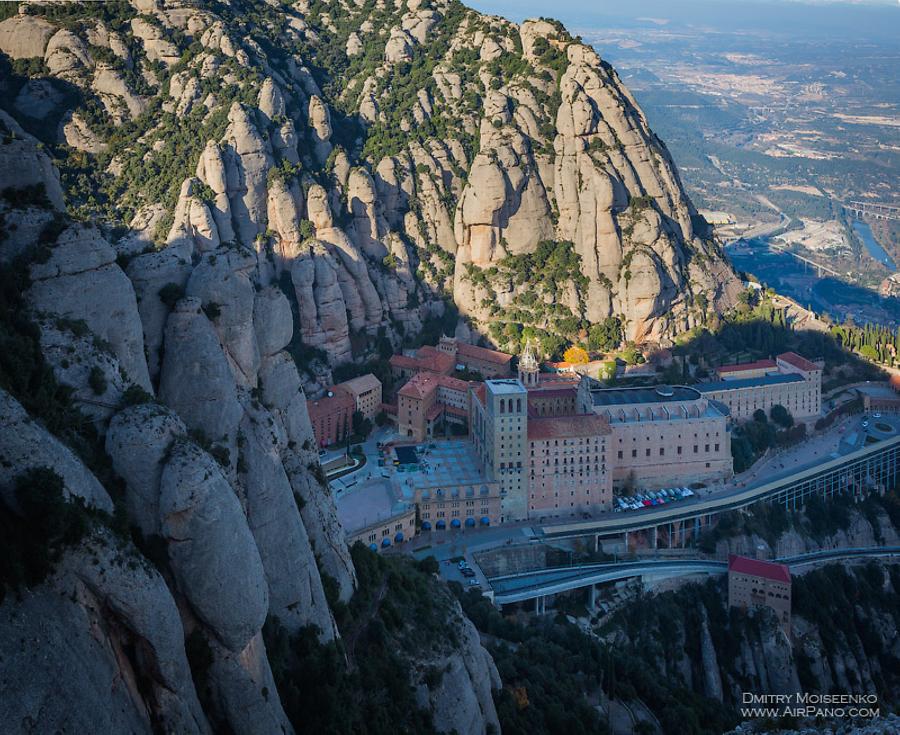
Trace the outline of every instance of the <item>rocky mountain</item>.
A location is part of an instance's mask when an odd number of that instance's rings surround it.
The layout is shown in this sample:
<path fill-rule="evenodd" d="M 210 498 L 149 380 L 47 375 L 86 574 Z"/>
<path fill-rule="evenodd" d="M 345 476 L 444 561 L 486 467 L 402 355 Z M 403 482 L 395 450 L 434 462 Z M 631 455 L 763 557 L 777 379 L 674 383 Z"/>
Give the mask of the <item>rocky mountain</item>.
<path fill-rule="evenodd" d="M 0 256 L 0 612 L 0 725 L 2 732 L 291 733 L 301 724 L 279 697 L 286 680 L 272 672 L 262 628 L 273 625 L 289 643 L 311 637 L 316 650 L 346 651 L 335 611 L 354 637 L 357 657 L 385 644 L 386 632 L 371 640 L 347 611 L 361 608 L 357 573 L 320 466 L 297 365 L 285 349 L 294 334 L 289 297 L 265 279 L 255 253 L 236 244 L 201 251 L 192 239 L 123 259 L 136 232 L 111 245 L 99 227 L 66 214 L 58 173 L 40 143 L 0 110 L 0 212 L 3 240 Z M 431 632 L 432 648 L 394 663 L 418 696 L 407 712 L 420 712 L 428 730 L 480 733 L 497 720 L 490 691 L 500 683 L 476 634 L 447 593 L 428 589 L 429 613 L 447 626 Z M 283 665 L 302 665 L 302 657 L 288 643 L 278 656 Z M 425 678 L 438 663 L 451 674 Z M 414 619 L 404 635 L 421 634 Z M 385 581 L 397 572 L 376 570 Z"/>
<path fill-rule="evenodd" d="M 297 302 L 298 331 L 312 374 L 350 360 L 362 360 L 387 338 L 395 347 L 435 322 L 471 341 L 485 335 L 503 344 L 527 325 L 542 333 L 575 339 L 589 324 L 618 317 L 628 340 L 664 340 L 731 304 L 738 284 L 685 194 L 668 152 L 611 66 L 557 23 L 543 20 L 515 24 L 469 10 L 454 0 L 278 3 L 259 0 L 217 3 L 137 0 L 100 6 L 25 4 L 0 24 L 0 48 L 11 64 L 2 82 L 9 113 L 56 153 L 68 204 L 84 216 L 128 228 L 113 244 L 121 260 L 135 259 L 129 275 L 144 288 L 157 289 L 160 278 L 186 287 L 185 257 L 233 248 L 248 255 L 215 267 L 236 273 L 257 263 L 263 284 L 280 283 Z M 149 375 L 158 378 L 162 312 L 146 313 Z M 241 369 L 253 371 L 254 349 L 241 354 Z"/>
<path fill-rule="evenodd" d="M 517 25 L 480 15 L 455 2 L 169 2 L 116 0 L 104 3 L 6 3 L 0 10 L 0 607 L 0 726 L 4 732 L 294 732 L 324 710 L 356 732 L 370 707 L 402 702 L 395 716 L 409 731 L 479 733 L 499 727 L 491 692 L 501 686 L 497 671 L 456 601 L 424 571 L 349 551 L 317 457 L 305 396 L 330 382 L 335 366 L 367 360 L 437 328 L 507 339 L 528 325 L 544 335 L 576 336 L 591 322 L 620 317 L 629 339 L 663 339 L 730 304 L 736 282 L 681 189 L 672 160 L 610 67 L 558 25 L 544 20 Z"/>

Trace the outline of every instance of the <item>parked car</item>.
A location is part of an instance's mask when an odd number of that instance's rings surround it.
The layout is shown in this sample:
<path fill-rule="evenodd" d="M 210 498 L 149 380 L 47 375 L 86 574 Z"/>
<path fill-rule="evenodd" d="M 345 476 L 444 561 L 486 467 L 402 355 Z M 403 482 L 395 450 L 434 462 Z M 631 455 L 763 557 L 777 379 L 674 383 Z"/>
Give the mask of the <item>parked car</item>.
<path fill-rule="evenodd" d="M 460 571 L 464 577 L 470 578 L 474 578 L 477 574 L 472 569 L 468 567 Z"/>

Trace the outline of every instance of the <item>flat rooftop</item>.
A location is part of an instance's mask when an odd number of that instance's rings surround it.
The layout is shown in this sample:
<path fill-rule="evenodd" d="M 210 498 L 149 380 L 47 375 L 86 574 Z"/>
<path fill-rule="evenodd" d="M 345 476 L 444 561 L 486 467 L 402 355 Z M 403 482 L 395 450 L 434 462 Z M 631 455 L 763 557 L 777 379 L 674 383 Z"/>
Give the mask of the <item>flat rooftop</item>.
<path fill-rule="evenodd" d="M 511 394 L 519 394 L 527 392 L 523 384 L 517 378 L 509 378 L 505 379 L 485 380 L 485 384 L 492 393 L 496 395 Z"/>
<path fill-rule="evenodd" d="M 744 388 L 761 387 L 783 384 L 800 382 L 804 382 L 804 377 L 796 373 L 790 373 L 788 374 L 775 374 L 756 378 L 734 379 L 708 382 L 697 384 L 693 387 L 702 393 L 725 390 L 735 390 Z"/>
<path fill-rule="evenodd" d="M 357 487 L 344 492 L 337 497 L 336 501 L 337 513 L 341 523 L 346 532 L 353 533 L 373 524 L 380 522 L 402 512 L 405 508 L 404 504 L 396 501 L 390 482 L 386 479 L 368 481 Z"/>
<path fill-rule="evenodd" d="M 467 440 L 434 441 L 435 448 L 429 448 L 419 454 L 420 470 L 413 472 L 398 473 L 395 478 L 399 483 L 404 497 L 410 498 L 416 489 L 443 488 L 449 496 L 453 487 L 489 482 L 481 467 L 480 461 L 475 453 L 472 443 Z"/>
<path fill-rule="evenodd" d="M 776 370 L 777 366 L 776 361 L 769 359 L 764 359 L 746 363 L 739 363 L 722 365 L 715 369 L 720 374 L 726 373 L 741 372 L 764 369 L 771 370 Z"/>
<path fill-rule="evenodd" d="M 670 403 L 698 400 L 702 395 L 693 388 L 682 386 L 655 386 L 656 387 L 616 388 L 591 388 L 592 405 L 597 406 L 612 406 L 637 404 Z"/>

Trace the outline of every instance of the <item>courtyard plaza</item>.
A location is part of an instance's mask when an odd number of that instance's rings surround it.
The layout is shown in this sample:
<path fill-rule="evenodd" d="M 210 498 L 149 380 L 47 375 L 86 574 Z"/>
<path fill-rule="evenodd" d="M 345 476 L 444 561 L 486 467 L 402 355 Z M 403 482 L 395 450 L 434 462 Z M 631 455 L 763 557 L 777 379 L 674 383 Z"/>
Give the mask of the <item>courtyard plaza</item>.
<path fill-rule="evenodd" d="M 413 445 L 391 445 L 391 432 L 381 432 L 377 438 L 369 439 L 362 448 L 367 458 L 366 466 L 331 482 L 330 486 L 335 496 L 339 518 L 348 536 L 372 524 L 383 523 L 414 508 L 418 497 L 426 501 L 451 503 L 456 500 L 463 502 L 468 498 L 480 499 L 490 486 L 478 461 L 471 443 L 466 440 L 441 440 Z M 482 514 L 479 509 L 472 517 L 452 517 L 448 511 L 444 523 L 447 527 L 479 524 L 482 528 L 490 525 L 489 515 Z M 426 519 L 421 526 L 427 529 L 433 524 Z"/>

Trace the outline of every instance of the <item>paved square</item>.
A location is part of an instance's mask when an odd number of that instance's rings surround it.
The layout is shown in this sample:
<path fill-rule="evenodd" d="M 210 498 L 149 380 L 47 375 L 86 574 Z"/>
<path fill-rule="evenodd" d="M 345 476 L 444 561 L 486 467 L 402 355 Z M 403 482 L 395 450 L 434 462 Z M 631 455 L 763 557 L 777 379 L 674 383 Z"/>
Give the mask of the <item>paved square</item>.
<path fill-rule="evenodd" d="M 423 488 L 450 487 L 475 483 L 486 479 L 471 443 L 466 440 L 436 441 L 434 449 L 428 448 L 420 456 L 420 471 L 406 474 L 404 483 L 413 488 Z"/>

